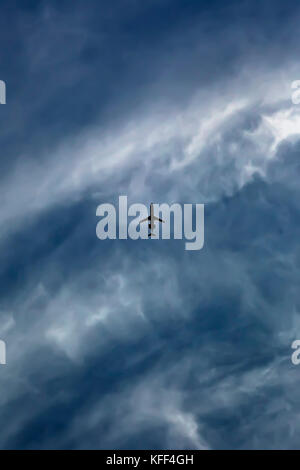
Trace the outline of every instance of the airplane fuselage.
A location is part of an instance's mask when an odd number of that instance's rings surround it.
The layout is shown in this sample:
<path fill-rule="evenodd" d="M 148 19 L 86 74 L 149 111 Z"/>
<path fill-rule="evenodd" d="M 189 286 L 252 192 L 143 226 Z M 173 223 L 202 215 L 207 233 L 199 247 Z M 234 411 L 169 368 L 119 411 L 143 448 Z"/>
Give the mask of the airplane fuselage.
<path fill-rule="evenodd" d="M 152 232 L 155 227 L 154 210 L 152 202 L 150 205 L 150 215 L 149 228 L 151 232 L 152 234 Z"/>
<path fill-rule="evenodd" d="M 155 235 L 153 232 L 153 231 L 156 226 L 155 224 L 155 220 L 165 223 L 164 222 L 161 218 L 155 216 L 154 213 L 154 206 L 152 202 L 150 205 L 150 213 L 148 217 L 140 221 L 140 223 L 148 222 L 148 227 L 150 231 L 150 232 L 148 235 L 150 238 Z"/>

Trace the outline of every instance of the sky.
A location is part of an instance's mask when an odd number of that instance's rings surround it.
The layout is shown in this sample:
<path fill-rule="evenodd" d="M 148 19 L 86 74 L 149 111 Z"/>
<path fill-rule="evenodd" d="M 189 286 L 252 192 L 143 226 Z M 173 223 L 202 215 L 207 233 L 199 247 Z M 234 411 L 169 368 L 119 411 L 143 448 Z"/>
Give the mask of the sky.
<path fill-rule="evenodd" d="M 293 0 L 188 1 L 180 0 L 51 1 L 2 0 L 0 4 L 0 79 L 6 81 L 6 105 L 0 105 L 0 225 L 0 339 L 6 342 L 8 364 L 0 366 L 0 449 L 299 449 L 300 431 L 299 367 L 291 363 L 292 342 L 300 338 L 300 163 L 300 106 L 292 102 L 292 82 L 300 79 L 299 44 L 300 4 Z M 117 204 L 119 195 L 127 195 L 129 203 L 205 204 L 205 243 L 200 251 L 185 251 L 184 240 L 99 240 L 96 235 L 98 204 Z"/>

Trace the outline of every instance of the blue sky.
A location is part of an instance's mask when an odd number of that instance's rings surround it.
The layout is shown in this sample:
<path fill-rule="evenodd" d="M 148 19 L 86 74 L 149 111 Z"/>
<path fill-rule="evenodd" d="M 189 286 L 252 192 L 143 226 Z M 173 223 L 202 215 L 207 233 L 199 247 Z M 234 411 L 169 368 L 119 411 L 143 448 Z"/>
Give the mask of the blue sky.
<path fill-rule="evenodd" d="M 2 1 L 0 7 L 1 78 L 7 84 L 7 104 L 0 106 L 1 179 L 0 294 L 0 338 L 7 343 L 7 364 L 0 367 L 0 449 L 298 449 L 300 436 L 300 401 L 297 388 L 300 369 L 291 362 L 291 343 L 300 337 L 300 257 L 299 154 L 300 106 L 291 102 L 291 82 L 300 80 L 299 41 L 300 4 L 295 1 L 188 1 L 178 0 L 64 1 Z M 119 195 L 127 194 L 129 203 L 205 203 L 205 245 L 201 251 L 184 251 L 184 241 L 102 240 L 96 238 L 96 207 L 103 202 L 116 203 Z"/>

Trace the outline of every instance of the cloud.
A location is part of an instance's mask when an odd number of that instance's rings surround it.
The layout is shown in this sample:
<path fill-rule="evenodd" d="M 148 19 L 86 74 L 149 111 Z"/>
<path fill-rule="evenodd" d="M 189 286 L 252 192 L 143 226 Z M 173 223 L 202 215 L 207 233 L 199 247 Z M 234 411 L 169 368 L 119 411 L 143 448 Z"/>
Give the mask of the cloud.
<path fill-rule="evenodd" d="M 281 30 L 288 43 L 283 48 L 281 37 L 270 43 L 268 37 L 281 23 L 280 5 L 274 2 L 274 9 L 256 24 L 249 18 L 249 2 L 234 3 L 226 9 L 213 3 L 209 10 L 174 2 L 171 13 L 168 2 L 131 2 L 128 9 L 117 2 L 116 10 L 106 4 L 101 15 L 95 2 L 91 11 L 80 6 L 72 13 L 68 6 L 18 11 L 15 27 L 19 47 L 14 66 L 26 74 L 17 84 L 15 97 L 8 96 L 8 117 L 2 140 L 6 157 L 1 178 L 0 301 L 0 337 L 7 342 L 7 365 L 0 368 L 1 393 L 1 448 L 108 448 L 112 449 L 277 448 L 297 448 L 299 440 L 297 388 L 297 371 L 290 361 L 290 346 L 299 331 L 298 260 L 299 108 L 292 104 L 290 83 L 297 78 L 298 67 L 294 58 L 298 37 L 296 26 L 299 11 L 286 6 L 286 19 Z M 130 202 L 205 203 L 205 247 L 197 253 L 186 252 L 181 240 L 144 241 L 120 240 L 100 242 L 96 236 L 96 207 L 102 202 L 116 203 L 120 194 L 127 194 Z M 241 19 L 240 26 L 232 22 L 233 12 Z M 44 83 L 37 95 L 35 83 Z M 18 116 L 20 99 L 25 106 Z"/>

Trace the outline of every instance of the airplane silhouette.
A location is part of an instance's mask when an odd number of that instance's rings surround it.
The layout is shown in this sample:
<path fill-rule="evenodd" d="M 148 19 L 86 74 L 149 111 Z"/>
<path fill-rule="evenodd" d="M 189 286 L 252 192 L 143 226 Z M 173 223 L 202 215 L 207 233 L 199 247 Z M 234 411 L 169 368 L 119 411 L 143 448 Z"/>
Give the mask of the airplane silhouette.
<path fill-rule="evenodd" d="M 150 233 L 148 235 L 150 238 L 156 235 L 153 233 L 152 232 L 156 226 L 154 222 L 156 220 L 162 223 L 165 223 L 165 221 L 155 216 L 154 213 L 153 203 L 151 203 L 150 206 L 150 215 L 146 218 L 140 221 L 140 223 L 142 223 L 148 221 L 149 221 L 149 223 L 148 228 L 150 229 Z"/>

